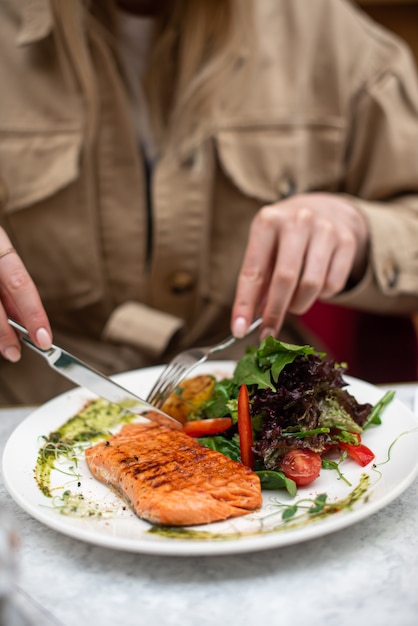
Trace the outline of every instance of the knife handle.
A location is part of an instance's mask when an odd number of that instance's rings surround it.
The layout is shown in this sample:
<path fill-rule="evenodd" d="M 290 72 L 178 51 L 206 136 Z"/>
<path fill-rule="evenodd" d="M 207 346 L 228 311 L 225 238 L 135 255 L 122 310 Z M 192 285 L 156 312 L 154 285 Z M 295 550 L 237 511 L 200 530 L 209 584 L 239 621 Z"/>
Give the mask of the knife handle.
<path fill-rule="evenodd" d="M 50 351 L 54 351 L 58 348 L 52 344 L 50 349 L 44 350 L 38 347 L 31 339 L 28 330 L 22 325 L 11 318 L 8 318 L 8 322 L 10 326 L 14 328 L 19 334 L 19 338 L 31 348 L 46 358 L 52 352 Z"/>

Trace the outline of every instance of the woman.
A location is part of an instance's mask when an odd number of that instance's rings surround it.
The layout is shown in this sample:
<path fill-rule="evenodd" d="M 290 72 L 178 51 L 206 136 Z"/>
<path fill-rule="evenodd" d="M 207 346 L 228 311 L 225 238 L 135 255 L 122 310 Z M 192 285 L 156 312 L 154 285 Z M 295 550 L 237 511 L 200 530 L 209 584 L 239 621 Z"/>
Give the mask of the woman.
<path fill-rule="evenodd" d="M 193 344 L 213 342 L 231 331 L 242 337 L 255 314 L 263 313 L 262 337 L 270 333 L 297 341 L 301 335 L 290 334 L 286 315 L 304 313 L 317 298 L 367 310 L 405 314 L 418 309 L 418 91 L 413 61 L 402 43 L 382 30 L 344 0 L 210 0 L 119 1 L 68 2 L 64 0 L 0 0 L 0 79 L 3 86 L 0 110 L 1 227 L 0 236 L 0 351 L 5 358 L 0 365 L 0 402 L 40 402 L 66 388 L 34 354 L 20 355 L 19 341 L 7 323 L 7 315 L 21 320 L 39 346 L 47 349 L 53 339 L 103 371 L 111 373 L 167 360 L 171 354 Z"/>

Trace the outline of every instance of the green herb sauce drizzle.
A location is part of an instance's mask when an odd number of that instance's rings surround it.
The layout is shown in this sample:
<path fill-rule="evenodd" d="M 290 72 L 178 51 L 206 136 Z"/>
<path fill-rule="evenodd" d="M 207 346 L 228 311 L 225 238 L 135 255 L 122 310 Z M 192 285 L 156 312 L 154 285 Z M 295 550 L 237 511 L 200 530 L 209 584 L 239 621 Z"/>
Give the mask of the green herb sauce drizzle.
<path fill-rule="evenodd" d="M 34 473 L 39 488 L 45 496 L 52 497 L 51 482 L 51 471 L 56 470 L 77 480 L 78 476 L 77 472 L 78 458 L 90 442 L 91 443 L 110 436 L 112 427 L 131 422 L 138 416 L 128 411 L 129 407 L 122 407 L 102 399 L 96 399 L 91 401 L 76 415 L 67 420 L 59 429 L 42 438 L 44 442 L 39 451 Z M 68 460 L 73 465 L 67 466 Z M 60 465 L 64 466 L 65 461 L 65 470 Z"/>

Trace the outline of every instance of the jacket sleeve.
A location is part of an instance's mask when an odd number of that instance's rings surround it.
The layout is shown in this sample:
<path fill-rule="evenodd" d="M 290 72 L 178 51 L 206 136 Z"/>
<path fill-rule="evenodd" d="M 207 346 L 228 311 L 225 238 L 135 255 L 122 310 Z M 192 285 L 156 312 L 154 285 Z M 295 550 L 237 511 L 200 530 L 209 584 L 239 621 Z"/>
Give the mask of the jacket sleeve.
<path fill-rule="evenodd" d="M 401 43 L 393 42 L 390 59 L 386 60 L 383 67 L 364 83 L 352 102 L 351 131 L 346 160 L 346 175 L 343 190 L 351 201 L 362 211 L 368 222 L 370 231 L 370 245 L 369 266 L 363 280 L 354 287 L 334 298 L 332 302 L 372 311 L 390 313 L 405 313 L 418 311 L 418 87 L 416 67 L 408 49 Z"/>

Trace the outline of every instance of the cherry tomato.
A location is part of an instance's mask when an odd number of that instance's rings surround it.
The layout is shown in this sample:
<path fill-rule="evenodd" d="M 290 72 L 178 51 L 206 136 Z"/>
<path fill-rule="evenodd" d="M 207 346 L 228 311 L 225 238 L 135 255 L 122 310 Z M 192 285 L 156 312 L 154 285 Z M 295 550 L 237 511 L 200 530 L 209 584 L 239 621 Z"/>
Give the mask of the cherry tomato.
<path fill-rule="evenodd" d="M 305 486 L 311 483 L 319 476 L 322 462 L 319 454 L 309 449 L 293 449 L 286 453 L 280 463 L 280 468 L 287 478 L 294 480 L 297 486 Z"/>
<path fill-rule="evenodd" d="M 210 419 L 194 420 L 187 422 L 183 427 L 183 432 L 193 437 L 202 437 L 216 434 L 227 430 L 232 424 L 232 419 L 228 417 L 219 417 Z"/>

